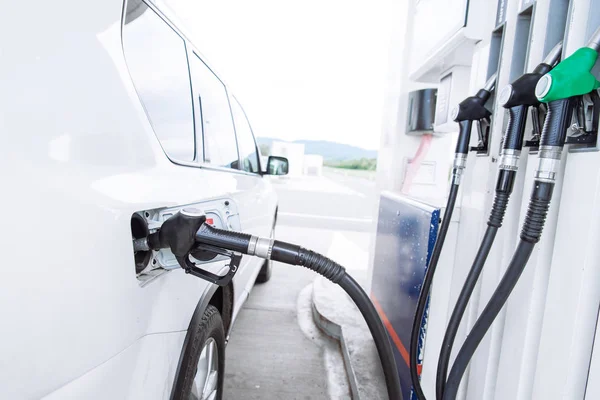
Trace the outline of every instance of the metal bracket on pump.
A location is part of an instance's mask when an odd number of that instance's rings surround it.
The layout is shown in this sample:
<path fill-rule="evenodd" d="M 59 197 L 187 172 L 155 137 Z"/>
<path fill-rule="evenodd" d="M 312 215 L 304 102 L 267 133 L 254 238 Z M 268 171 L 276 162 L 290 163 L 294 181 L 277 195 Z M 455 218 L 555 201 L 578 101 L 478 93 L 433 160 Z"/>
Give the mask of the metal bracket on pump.
<path fill-rule="evenodd" d="M 567 145 L 572 145 L 570 151 L 582 151 L 596 146 L 598 137 L 598 128 L 600 120 L 600 97 L 596 89 L 587 94 L 578 97 L 573 114 L 576 122 L 571 125 L 565 143 Z M 531 112 L 533 125 L 532 130 L 532 138 L 524 142 L 524 147 L 529 147 L 533 151 L 537 151 L 539 147 L 539 142 L 541 134 L 541 127 L 545 118 L 545 106 L 543 103 L 538 107 L 533 107 Z"/>
<path fill-rule="evenodd" d="M 491 120 L 488 116 L 477 121 L 478 141 L 477 146 L 471 146 L 469 151 L 474 151 L 478 154 L 488 154 L 488 146 Z"/>
<path fill-rule="evenodd" d="M 598 134 L 598 128 L 600 113 L 600 97 L 595 89 L 594 90 L 588 94 L 580 97 L 575 107 L 575 115 L 577 122 L 570 127 L 569 135 L 566 140 L 565 144 L 578 145 L 573 148 L 578 149 L 594 146 L 597 142 Z"/>
<path fill-rule="evenodd" d="M 479 154 L 488 154 L 488 147 L 490 128 L 490 122 L 491 112 L 485 107 L 485 103 L 489 100 L 491 93 L 494 89 L 497 75 L 493 74 L 488 80 L 482 89 L 481 89 L 473 96 L 468 97 L 458 104 L 454 109 L 452 115 L 452 119 L 459 124 L 459 136 L 455 153 L 466 159 L 468 151 L 475 151 Z M 471 126 L 473 122 L 477 122 L 478 132 L 478 146 L 469 146 Z"/>
<path fill-rule="evenodd" d="M 541 128 L 543 125 L 545 118 L 546 111 L 546 107 L 544 103 L 538 105 L 531 108 L 531 116 L 532 126 L 531 139 L 524 141 L 523 147 L 530 148 L 530 152 L 538 151 L 541 134 Z"/>

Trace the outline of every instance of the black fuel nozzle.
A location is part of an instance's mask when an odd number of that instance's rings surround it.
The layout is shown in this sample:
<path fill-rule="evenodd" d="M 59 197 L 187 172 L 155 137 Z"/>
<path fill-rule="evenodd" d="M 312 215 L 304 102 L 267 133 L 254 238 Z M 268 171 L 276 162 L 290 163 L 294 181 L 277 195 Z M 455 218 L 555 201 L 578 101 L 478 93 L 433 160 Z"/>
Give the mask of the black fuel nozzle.
<path fill-rule="evenodd" d="M 213 228 L 205 224 L 206 218 L 202 211 L 192 208 L 184 208 L 166 220 L 157 232 L 150 234 L 146 239 L 135 239 L 133 248 L 158 250 L 168 248 L 174 254 L 176 259 L 185 272 L 220 286 L 228 285 L 237 271 L 241 261 L 242 253 L 247 253 L 247 248 L 232 246 L 233 247 L 219 246 L 218 242 L 212 243 L 208 241 L 198 240 L 198 234 L 203 231 L 203 227 Z M 229 271 L 224 275 L 216 275 L 199 267 L 190 257 L 199 252 L 204 254 L 209 253 L 215 255 L 220 254 L 229 258 Z M 232 231 L 230 236 L 237 238 L 243 234 Z M 215 257 L 206 257 L 210 259 Z"/>
<path fill-rule="evenodd" d="M 478 91 L 476 95 L 468 97 L 457 105 L 453 111 L 453 120 L 459 123 L 459 135 L 455 153 L 467 155 L 469 149 L 470 135 L 473 121 L 490 121 L 491 113 L 485 106 L 486 102 L 488 101 L 495 86 L 496 78 L 496 73 L 486 82 L 485 87 Z M 480 127 L 482 134 L 486 133 Z M 482 137 L 481 141 L 486 141 Z"/>
<path fill-rule="evenodd" d="M 503 89 L 500 94 L 499 100 L 503 107 L 508 110 L 508 124 L 503 139 L 499 160 L 499 172 L 496 187 L 496 196 L 488 224 L 497 228 L 501 227 L 509 197 L 513 189 L 524 139 L 524 135 L 529 106 L 535 108 L 534 119 L 537 118 L 537 109 L 541 104 L 535 94 L 535 88 L 538 82 L 559 60 L 562 48 L 562 43 L 558 43 L 550 52 L 546 58 L 530 73 L 525 73 Z M 534 130 L 538 121 L 534 121 Z"/>
<path fill-rule="evenodd" d="M 485 147 L 487 153 L 487 135 L 489 132 L 489 124 L 491 113 L 484 105 L 488 101 L 495 86 L 496 78 L 496 74 L 493 74 L 488 80 L 482 89 L 479 90 L 476 95 L 468 97 L 457 105 L 452 112 L 452 119 L 459 124 L 459 134 L 455 151 L 455 157 L 453 166 L 452 179 L 453 184 L 459 185 L 463 171 L 466 166 L 466 161 L 469 150 L 470 137 L 472 126 L 475 120 L 478 124 L 480 145 Z"/>
<path fill-rule="evenodd" d="M 150 248 L 154 250 L 158 250 L 164 248 L 169 248 L 174 255 L 179 257 L 184 256 L 189 253 L 196 243 L 195 237 L 198 230 L 206 220 L 205 215 L 199 210 L 192 208 L 185 208 L 175 214 L 166 220 L 162 225 L 159 231 L 149 235 L 147 241 Z"/>
<path fill-rule="evenodd" d="M 535 90 L 536 86 L 540 79 L 556 65 L 560 59 L 562 51 L 562 42 L 559 42 L 548 54 L 544 60 L 540 64 L 536 66 L 532 72 L 524 74 L 508 85 L 500 92 L 499 101 L 502 106 L 507 109 L 518 106 L 539 106 L 540 102 L 536 95 Z"/>

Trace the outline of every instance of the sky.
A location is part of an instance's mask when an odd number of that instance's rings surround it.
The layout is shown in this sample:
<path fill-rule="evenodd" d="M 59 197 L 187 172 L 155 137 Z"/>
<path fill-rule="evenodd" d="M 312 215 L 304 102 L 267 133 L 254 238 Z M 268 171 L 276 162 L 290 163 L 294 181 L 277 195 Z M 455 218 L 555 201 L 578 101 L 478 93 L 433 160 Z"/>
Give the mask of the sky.
<path fill-rule="evenodd" d="M 385 79 L 388 67 L 388 45 L 390 41 L 392 17 L 392 0 L 307 0 L 300 2 L 281 0 L 161 0 L 173 10 L 196 46 L 227 84 L 243 106 L 258 137 L 272 137 L 291 141 L 301 139 L 333 141 L 376 150 L 380 142 Z"/>

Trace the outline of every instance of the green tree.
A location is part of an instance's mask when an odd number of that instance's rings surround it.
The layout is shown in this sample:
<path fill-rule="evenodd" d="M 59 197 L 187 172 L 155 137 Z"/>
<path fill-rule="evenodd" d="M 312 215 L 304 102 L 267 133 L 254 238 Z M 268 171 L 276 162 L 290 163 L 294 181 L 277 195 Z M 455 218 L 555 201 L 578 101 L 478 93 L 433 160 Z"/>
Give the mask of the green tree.
<path fill-rule="evenodd" d="M 325 165 L 332 167 L 346 169 L 363 170 L 367 170 L 372 171 L 376 170 L 377 160 L 373 158 L 374 159 L 364 158 L 359 159 L 340 161 L 329 161 L 325 162 Z"/>

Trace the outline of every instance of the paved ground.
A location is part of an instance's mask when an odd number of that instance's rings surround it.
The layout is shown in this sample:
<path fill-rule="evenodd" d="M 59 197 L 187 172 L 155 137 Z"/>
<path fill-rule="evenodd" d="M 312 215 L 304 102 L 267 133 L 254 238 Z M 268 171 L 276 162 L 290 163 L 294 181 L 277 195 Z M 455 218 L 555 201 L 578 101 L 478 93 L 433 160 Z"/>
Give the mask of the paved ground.
<path fill-rule="evenodd" d="M 340 173 L 334 173 L 326 170 L 322 177 L 304 177 L 275 180 L 274 185 L 278 193 L 280 220 L 281 225 L 289 225 L 345 231 L 368 231 L 371 222 L 374 202 L 376 198 L 374 181 L 352 176 L 345 176 Z"/>
<path fill-rule="evenodd" d="M 224 400 L 249 399 L 310 399 L 349 398 L 347 383 L 341 364 L 341 356 L 338 343 L 325 337 L 314 326 L 310 312 L 310 286 L 316 275 L 306 269 L 275 263 L 271 280 L 264 284 L 257 284 L 240 314 L 232 332 L 227 352 Z M 279 196 L 279 221 L 276 235 L 279 239 L 297 243 L 328 255 L 343 264 L 349 260 L 346 248 L 360 248 L 360 256 L 352 260 L 355 265 L 366 265 L 370 237 L 368 231 L 372 219 L 373 203 L 375 198 L 374 183 L 366 179 L 327 172 L 325 176 L 291 178 L 274 184 Z"/>

